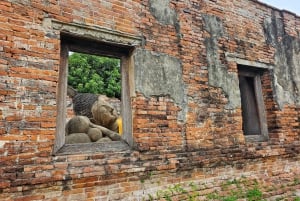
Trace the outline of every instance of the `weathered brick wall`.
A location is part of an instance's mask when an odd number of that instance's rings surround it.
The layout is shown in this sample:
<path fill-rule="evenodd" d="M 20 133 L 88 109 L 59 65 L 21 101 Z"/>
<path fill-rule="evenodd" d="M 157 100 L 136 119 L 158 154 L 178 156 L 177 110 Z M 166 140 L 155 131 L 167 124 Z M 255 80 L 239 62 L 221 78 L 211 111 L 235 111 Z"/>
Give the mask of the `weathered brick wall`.
<path fill-rule="evenodd" d="M 230 179 L 246 177 L 250 183 L 256 179 L 264 192 L 263 197 L 270 199 L 280 195 L 291 199 L 299 194 L 300 165 L 299 156 L 300 148 L 299 135 L 299 82 L 296 77 L 299 73 L 300 18 L 294 14 L 279 11 L 254 1 L 182 0 L 178 1 L 114 0 L 97 1 L 53 0 L 40 1 L 34 0 L 1 0 L 0 5 L 0 168 L 0 200 L 141 200 L 177 182 L 186 187 L 192 182 L 198 185 L 199 199 L 206 200 L 209 193 L 221 190 L 222 183 Z M 135 149 L 115 152 L 102 152 L 65 155 L 52 155 L 55 137 L 56 121 L 57 87 L 60 59 L 60 32 L 52 27 L 52 21 L 98 27 L 143 38 L 143 43 L 134 50 L 135 74 L 145 70 L 144 75 L 164 75 L 160 71 L 154 72 L 147 70 L 152 68 L 166 72 L 175 69 L 183 72 L 175 76 L 166 75 L 166 82 L 158 82 L 162 89 L 156 89 L 155 84 L 150 90 L 141 84 L 148 77 L 135 77 L 136 93 L 132 100 L 133 124 L 133 137 L 136 144 Z M 267 66 L 269 70 L 263 76 L 263 94 L 266 110 L 269 137 L 269 141 L 257 142 L 246 141 L 243 134 L 241 110 L 237 81 L 237 68 L 238 64 Z"/>

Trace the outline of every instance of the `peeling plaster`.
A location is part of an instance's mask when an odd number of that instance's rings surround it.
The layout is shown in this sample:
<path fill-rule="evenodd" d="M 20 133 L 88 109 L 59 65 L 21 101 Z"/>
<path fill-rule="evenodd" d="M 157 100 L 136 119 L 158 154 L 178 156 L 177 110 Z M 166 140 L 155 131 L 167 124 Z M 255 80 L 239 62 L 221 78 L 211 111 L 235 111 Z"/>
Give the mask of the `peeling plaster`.
<path fill-rule="evenodd" d="M 177 21 L 177 14 L 174 9 L 170 8 L 169 3 L 170 5 L 170 0 L 149 0 L 150 7 L 150 11 L 155 18 L 161 23 L 165 25 L 175 25 Z"/>
<path fill-rule="evenodd" d="M 222 22 L 218 17 L 210 15 L 204 15 L 203 17 L 205 24 L 205 29 L 210 35 L 210 37 L 205 38 L 206 51 L 207 55 L 209 81 L 209 85 L 222 88 L 229 100 L 226 106 L 227 109 L 234 109 L 240 106 L 241 102 L 240 101 L 240 96 L 238 80 L 238 76 L 234 73 L 228 72 L 226 66 L 223 65 L 220 60 L 218 50 L 218 38 L 224 35 L 224 30 Z"/>
<path fill-rule="evenodd" d="M 182 77 L 182 66 L 180 60 L 165 54 L 152 52 L 140 49 L 135 52 L 134 58 L 135 66 L 135 81 L 136 91 L 143 93 L 146 97 L 155 96 L 164 96 L 169 95 L 182 109 L 182 114 L 180 114 L 179 120 L 185 120 L 185 112 L 187 108 L 186 103 L 186 98 L 184 85 Z"/>
<path fill-rule="evenodd" d="M 264 19 L 264 30 L 266 43 L 276 48 L 274 58 L 275 62 L 274 73 L 274 81 L 273 86 L 275 95 L 275 99 L 280 108 L 283 108 L 287 104 L 293 104 L 300 105 L 300 93 L 299 95 L 300 86 L 300 39 L 286 34 L 284 28 L 283 21 L 281 17 L 276 17 L 274 12 L 272 16 L 273 17 Z"/>

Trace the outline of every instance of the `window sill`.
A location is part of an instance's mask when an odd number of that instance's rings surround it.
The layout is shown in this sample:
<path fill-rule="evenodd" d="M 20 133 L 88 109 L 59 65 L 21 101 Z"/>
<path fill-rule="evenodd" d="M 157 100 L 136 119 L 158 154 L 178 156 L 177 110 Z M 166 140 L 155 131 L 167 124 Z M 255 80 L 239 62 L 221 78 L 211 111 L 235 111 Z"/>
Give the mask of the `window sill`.
<path fill-rule="evenodd" d="M 118 152 L 123 151 L 130 150 L 130 149 L 129 145 L 124 142 L 118 141 L 112 141 L 112 142 L 92 143 L 69 144 L 66 144 L 53 155 L 65 155 L 84 154 L 88 153 L 105 152 Z"/>
<path fill-rule="evenodd" d="M 268 137 L 263 135 L 245 135 L 246 142 L 261 142 L 268 141 Z"/>

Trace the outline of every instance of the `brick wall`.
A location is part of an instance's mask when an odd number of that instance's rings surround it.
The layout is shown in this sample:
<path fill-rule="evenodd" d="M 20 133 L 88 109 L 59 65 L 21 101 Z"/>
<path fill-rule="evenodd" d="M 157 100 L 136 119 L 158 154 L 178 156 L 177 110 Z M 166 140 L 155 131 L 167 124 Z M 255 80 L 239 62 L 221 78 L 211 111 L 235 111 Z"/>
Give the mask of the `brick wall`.
<path fill-rule="evenodd" d="M 299 54 L 299 44 L 300 18 L 292 13 L 280 11 L 255 1 L 181 0 L 177 1 L 115 0 L 96 1 L 56 0 L 37 1 L 19 0 L 1 0 L 0 5 L 0 174 L 0 200 L 138 200 L 149 199 L 148 194 L 155 195 L 159 191 L 178 183 L 190 191 L 189 184 L 193 182 L 198 185 L 199 200 L 208 200 L 208 195 L 216 191 L 223 191 L 222 184 L 235 178 L 246 178 L 250 187 L 256 179 L 266 199 L 275 199 L 280 196 L 293 200 L 296 196 L 300 197 L 299 186 L 300 173 L 299 106 L 297 91 L 299 84 L 296 78 L 300 61 Z M 129 34 L 144 39 L 135 49 L 164 57 L 168 56 L 179 61 L 182 69 L 182 89 L 184 93 L 181 102 L 169 94 L 146 94 L 137 90 L 132 98 L 133 138 L 136 146 L 131 149 L 112 152 L 108 151 L 52 155 L 55 138 L 57 93 L 60 58 L 60 32 L 51 25 L 53 21 L 87 27 L 99 27 L 119 33 Z M 253 66 L 266 66 L 268 70 L 263 76 L 263 95 L 266 111 L 269 140 L 258 142 L 246 140 L 243 132 L 240 99 L 236 97 L 235 90 L 238 64 Z M 185 199 L 184 195 L 178 194 L 173 199 L 181 200 Z"/>

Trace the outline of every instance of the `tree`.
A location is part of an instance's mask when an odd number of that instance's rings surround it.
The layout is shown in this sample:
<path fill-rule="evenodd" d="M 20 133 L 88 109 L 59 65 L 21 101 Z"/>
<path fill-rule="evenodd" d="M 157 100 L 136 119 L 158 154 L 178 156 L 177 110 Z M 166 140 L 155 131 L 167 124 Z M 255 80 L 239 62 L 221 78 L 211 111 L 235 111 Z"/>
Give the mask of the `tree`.
<path fill-rule="evenodd" d="M 79 53 L 72 53 L 69 57 L 69 67 L 68 84 L 78 91 L 78 92 L 85 93 L 103 94 L 109 97 L 113 97 L 120 98 L 121 92 L 121 84 L 120 63 L 119 59 L 98 56 Z"/>

